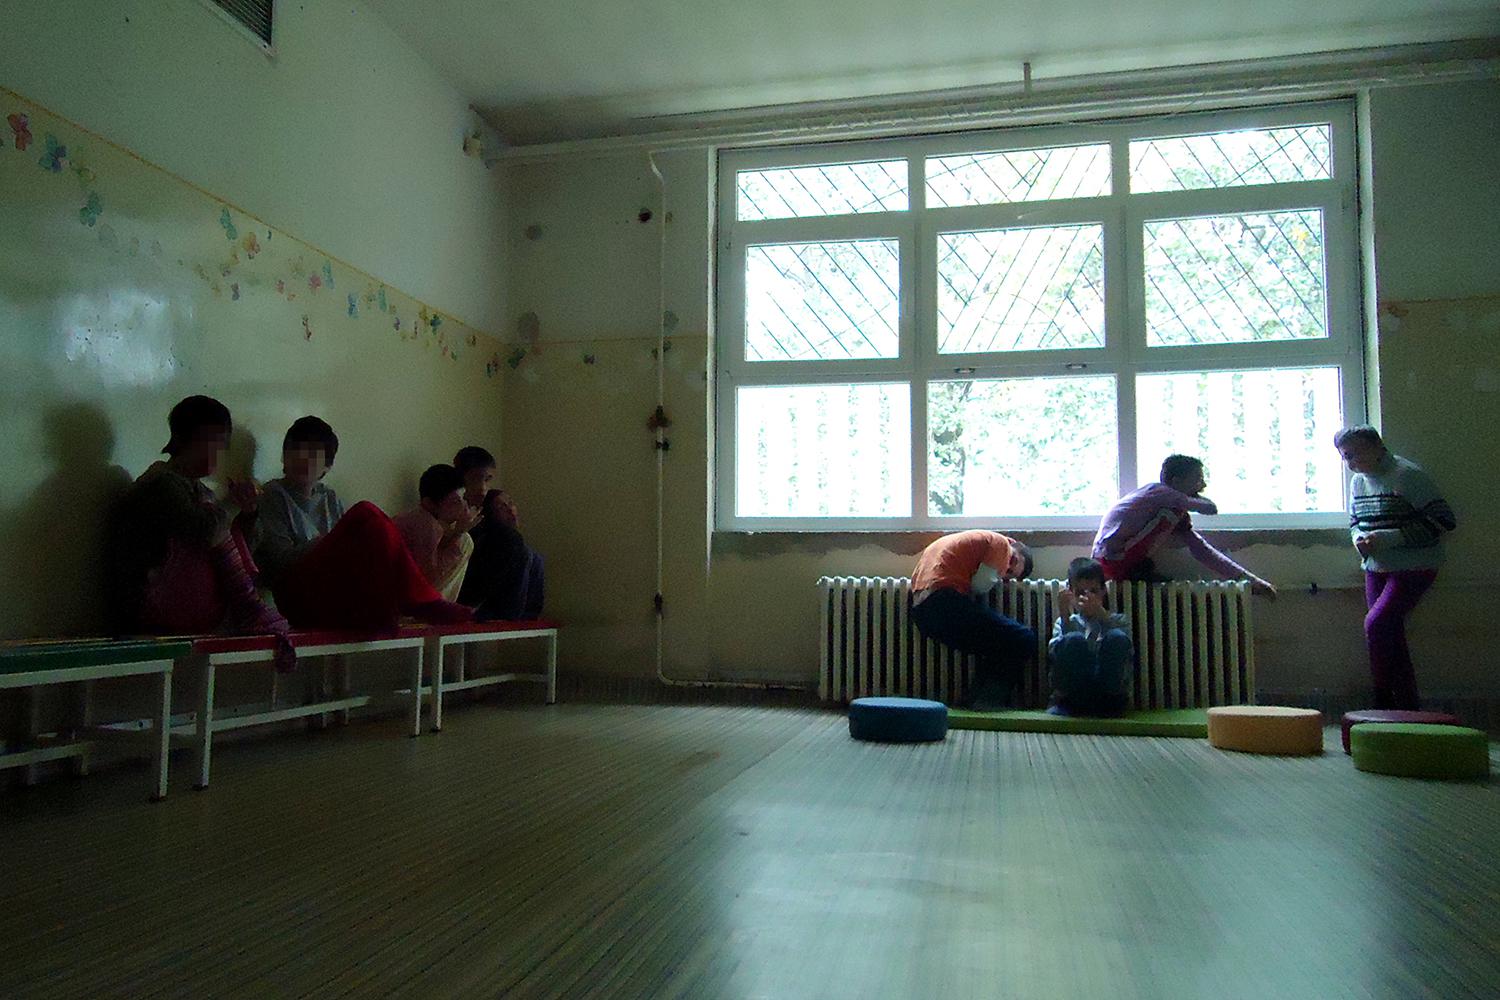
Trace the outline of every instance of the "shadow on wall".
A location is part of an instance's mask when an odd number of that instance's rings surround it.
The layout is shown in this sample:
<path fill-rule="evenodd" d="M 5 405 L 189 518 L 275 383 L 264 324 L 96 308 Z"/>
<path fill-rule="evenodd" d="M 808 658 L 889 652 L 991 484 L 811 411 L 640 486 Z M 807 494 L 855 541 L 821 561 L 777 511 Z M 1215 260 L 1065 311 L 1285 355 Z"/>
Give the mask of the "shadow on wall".
<path fill-rule="evenodd" d="M 51 407 L 42 417 L 46 456 L 54 468 L 25 502 L 5 516 L 0 531 L 0 549 L 8 553 L 15 571 L 0 579 L 0 606 L 8 610 L 1 628 L 5 637 L 103 634 L 106 630 L 103 547 L 108 514 L 131 481 L 130 473 L 112 462 L 117 439 L 106 413 L 90 403 L 74 402 Z"/>

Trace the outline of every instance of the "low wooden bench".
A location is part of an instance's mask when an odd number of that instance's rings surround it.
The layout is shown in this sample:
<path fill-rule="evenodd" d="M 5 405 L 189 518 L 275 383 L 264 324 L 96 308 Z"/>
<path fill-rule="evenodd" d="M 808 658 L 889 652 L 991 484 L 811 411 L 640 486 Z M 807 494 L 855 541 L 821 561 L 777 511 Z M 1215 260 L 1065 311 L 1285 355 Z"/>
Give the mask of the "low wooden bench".
<path fill-rule="evenodd" d="M 343 664 L 340 696 L 283 708 L 275 707 L 276 682 L 273 678 L 273 700 L 268 710 L 218 717 L 215 708 L 215 678 L 220 668 L 253 663 L 269 664 L 273 660 L 274 642 L 271 636 L 216 636 L 194 640 L 185 667 L 202 675 L 197 718 L 192 726 L 184 727 L 196 746 L 198 770 L 194 788 L 203 789 L 209 786 L 213 735 L 219 732 L 338 712 L 346 718 L 349 711 L 380 699 L 375 695 L 353 695 L 348 690 L 348 664 Z M 420 735 L 423 655 L 431 632 L 427 627 L 405 627 L 390 635 L 378 636 L 362 633 L 323 631 L 292 632 L 291 639 L 300 657 L 334 656 L 389 651 L 408 651 L 411 656 L 411 688 L 393 694 L 409 698 L 412 736 Z"/>
<path fill-rule="evenodd" d="M 171 729 L 171 691 L 174 663 L 191 651 L 191 643 L 184 640 L 83 640 L 38 643 L 28 642 L 0 648 L 0 689 L 32 688 L 116 678 L 157 676 L 159 693 L 153 728 L 145 733 L 150 745 L 154 766 L 153 802 L 165 798 L 168 790 L 168 754 Z M 0 769 L 34 765 L 51 760 L 74 758 L 79 762 L 80 773 L 85 770 L 93 739 L 106 735 L 90 727 L 88 696 L 85 692 L 81 739 L 0 755 Z"/>
<path fill-rule="evenodd" d="M 557 641 L 559 623 L 541 619 L 528 621 L 495 621 L 430 627 L 425 660 L 431 664 L 430 706 L 433 732 L 442 730 L 442 699 L 446 693 L 518 681 L 532 681 L 546 684 L 546 704 L 556 702 Z M 468 677 L 465 650 L 470 645 L 529 639 L 544 639 L 546 643 L 546 660 L 544 670 L 538 673 L 508 672 Z M 457 651 L 455 678 L 450 680 L 445 677 L 445 653 L 451 647 Z"/>

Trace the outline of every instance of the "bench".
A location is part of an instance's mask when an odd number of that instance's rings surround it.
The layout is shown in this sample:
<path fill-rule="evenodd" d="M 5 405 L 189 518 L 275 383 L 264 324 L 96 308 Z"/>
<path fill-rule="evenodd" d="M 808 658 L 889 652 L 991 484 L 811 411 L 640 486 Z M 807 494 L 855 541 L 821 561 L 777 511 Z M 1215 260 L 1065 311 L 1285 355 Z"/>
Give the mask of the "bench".
<path fill-rule="evenodd" d="M 431 627 L 427 641 L 426 659 L 431 665 L 430 701 L 433 732 L 442 730 L 442 699 L 446 693 L 517 681 L 534 681 L 546 684 L 546 704 L 556 702 L 556 680 L 558 623 L 545 620 L 526 621 L 496 621 Z M 541 673 L 503 673 L 471 677 L 467 675 L 465 647 L 481 643 L 493 643 L 532 638 L 546 639 L 547 647 L 545 671 Z M 445 653 L 451 646 L 458 652 L 455 680 L 445 679 Z"/>
<path fill-rule="evenodd" d="M 87 685 L 102 679 L 150 676 L 158 677 L 158 698 L 153 728 L 147 732 L 155 768 L 152 801 L 165 799 L 168 789 L 168 754 L 171 729 L 171 685 L 174 662 L 189 653 L 192 644 L 184 640 L 81 640 L 65 642 L 21 643 L 0 648 L 0 689 L 32 688 L 81 682 Z M 49 760 L 76 759 L 80 773 L 85 773 L 92 740 L 87 738 L 0 755 L 0 769 L 35 765 Z M 85 691 L 82 730 L 86 737 L 100 737 L 106 733 L 92 730 L 87 689 Z"/>
<path fill-rule="evenodd" d="M 297 719 L 340 712 L 346 721 L 350 710 L 371 704 L 378 696 L 352 695 L 348 690 L 348 665 L 343 663 L 340 695 L 297 706 L 278 708 L 274 705 L 278 681 L 274 676 L 269 710 L 220 717 L 215 714 L 215 679 L 220 668 L 255 663 L 267 664 L 273 661 L 274 643 L 272 636 L 213 636 L 193 641 L 185 667 L 201 673 L 198 712 L 194 723 L 180 729 L 191 736 L 196 748 L 198 772 L 194 787 L 201 790 L 208 787 L 211 769 L 212 738 L 215 733 Z M 363 633 L 328 631 L 293 632 L 290 638 L 300 657 L 330 656 L 402 650 L 411 652 L 411 688 L 394 694 L 409 697 L 412 736 L 420 735 L 423 655 L 431 632 L 427 627 L 403 627 L 390 636 L 374 636 Z"/>

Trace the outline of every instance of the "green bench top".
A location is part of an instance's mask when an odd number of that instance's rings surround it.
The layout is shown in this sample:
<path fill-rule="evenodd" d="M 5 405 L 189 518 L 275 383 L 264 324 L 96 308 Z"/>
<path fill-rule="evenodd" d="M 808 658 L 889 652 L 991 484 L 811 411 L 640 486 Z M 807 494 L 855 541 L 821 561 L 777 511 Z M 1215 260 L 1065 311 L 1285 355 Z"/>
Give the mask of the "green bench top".
<path fill-rule="evenodd" d="M 193 643 L 185 639 L 162 640 L 142 639 L 109 640 L 103 639 L 78 639 L 80 640 L 26 641 L 0 646 L 0 674 L 7 674 L 136 663 L 158 660 L 174 660 L 190 652 Z"/>

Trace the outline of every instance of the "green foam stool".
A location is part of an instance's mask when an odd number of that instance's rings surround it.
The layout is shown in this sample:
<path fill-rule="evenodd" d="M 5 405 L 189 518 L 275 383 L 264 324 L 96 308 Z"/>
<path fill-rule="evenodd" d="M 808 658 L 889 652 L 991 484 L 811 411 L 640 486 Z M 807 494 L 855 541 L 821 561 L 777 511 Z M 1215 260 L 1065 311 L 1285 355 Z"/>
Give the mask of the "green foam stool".
<path fill-rule="evenodd" d="M 1399 776 L 1442 779 L 1480 779 L 1490 774 L 1488 736 L 1480 730 L 1455 726 L 1418 723 L 1363 723 L 1351 729 L 1351 754 L 1355 768 L 1368 772 Z"/>

